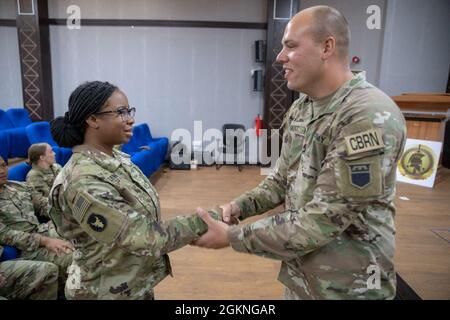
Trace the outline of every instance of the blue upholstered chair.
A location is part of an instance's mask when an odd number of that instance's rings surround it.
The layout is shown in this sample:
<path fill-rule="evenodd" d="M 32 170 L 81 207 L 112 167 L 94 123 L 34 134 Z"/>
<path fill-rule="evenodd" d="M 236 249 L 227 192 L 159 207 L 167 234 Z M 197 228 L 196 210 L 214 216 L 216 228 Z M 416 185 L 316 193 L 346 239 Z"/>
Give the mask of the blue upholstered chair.
<path fill-rule="evenodd" d="M 9 149 L 9 134 L 5 132 L 1 131 L 0 132 L 0 155 L 6 163 L 7 161 L 8 163 Z"/>
<path fill-rule="evenodd" d="M 26 176 L 31 169 L 30 165 L 24 162 L 22 162 L 8 169 L 8 180 L 22 181 L 26 181 Z"/>
<path fill-rule="evenodd" d="M 0 262 L 15 259 L 20 256 L 20 251 L 15 248 L 10 246 L 2 245 L 3 249 L 3 250 L 0 256 Z"/>
<path fill-rule="evenodd" d="M 7 115 L 13 124 L 15 128 L 21 127 L 25 127 L 32 123 L 32 121 L 27 110 L 24 108 L 11 108 L 6 111 Z"/>
<path fill-rule="evenodd" d="M 164 162 L 167 153 L 169 142 L 168 138 L 164 137 L 153 138 L 149 126 L 145 123 L 138 125 L 134 127 L 133 133 L 135 133 L 140 136 L 143 143 L 151 148 L 157 148 L 160 156 L 160 163 Z"/>
<path fill-rule="evenodd" d="M 26 131 L 24 127 L 15 128 L 13 123 L 7 114 L 4 110 L 0 110 L 0 131 L 8 135 L 9 144 L 8 155 L 9 158 L 16 158 L 14 157 L 26 158 L 30 144 Z"/>
<path fill-rule="evenodd" d="M 146 176 L 150 176 L 155 171 L 159 169 L 165 158 L 168 146 L 168 138 L 160 138 L 154 139 L 151 135 L 150 130 L 147 124 L 143 123 L 133 127 L 133 135 L 129 142 L 122 146 L 122 151 L 131 155 L 131 159 L 143 172 Z"/>

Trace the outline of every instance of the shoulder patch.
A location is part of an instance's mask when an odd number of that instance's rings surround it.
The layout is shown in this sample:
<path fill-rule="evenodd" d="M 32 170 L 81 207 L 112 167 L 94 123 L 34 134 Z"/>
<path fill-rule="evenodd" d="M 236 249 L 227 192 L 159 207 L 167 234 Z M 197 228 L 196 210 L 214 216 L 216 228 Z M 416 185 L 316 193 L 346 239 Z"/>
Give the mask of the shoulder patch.
<path fill-rule="evenodd" d="M 344 137 L 347 151 L 347 155 L 352 155 L 373 150 L 384 148 L 384 144 L 383 142 L 381 130 L 377 128 L 378 129 L 372 129 L 354 134 Z"/>
<path fill-rule="evenodd" d="M 99 214 L 93 213 L 92 212 L 88 218 L 87 222 L 91 229 L 97 232 L 101 232 L 104 231 L 107 226 L 107 219 L 103 216 Z"/>
<path fill-rule="evenodd" d="M 371 167 L 371 163 L 362 163 L 358 164 L 348 164 L 349 168 L 350 179 L 350 183 L 355 187 L 362 189 L 366 188 L 371 183 L 372 179 Z"/>
<path fill-rule="evenodd" d="M 92 204 L 90 200 L 81 193 L 78 193 L 75 198 L 74 201 L 73 210 L 72 210 L 74 218 L 80 223 L 83 220 L 84 216 L 88 210 L 91 205 Z"/>
<path fill-rule="evenodd" d="M 356 160 L 352 160 L 338 159 L 336 164 L 337 174 L 336 182 L 340 194 L 345 197 L 358 198 L 377 197 L 383 194 L 383 190 L 384 180 L 381 165 L 382 156 L 376 155 Z"/>

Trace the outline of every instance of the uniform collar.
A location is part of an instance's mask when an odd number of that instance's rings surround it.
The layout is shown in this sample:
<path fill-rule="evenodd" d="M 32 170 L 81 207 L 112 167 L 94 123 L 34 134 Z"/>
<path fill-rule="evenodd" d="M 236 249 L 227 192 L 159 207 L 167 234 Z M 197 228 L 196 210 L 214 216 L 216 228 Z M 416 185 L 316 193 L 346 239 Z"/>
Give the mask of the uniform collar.
<path fill-rule="evenodd" d="M 53 167 L 54 165 L 49 166 L 49 167 L 50 168 L 46 169 L 40 167 L 36 164 L 32 164 L 32 169 L 39 171 L 45 174 L 48 173 L 53 173 Z"/>
<path fill-rule="evenodd" d="M 365 71 L 352 71 L 353 77 L 342 85 L 334 94 L 331 98 L 325 97 L 329 99 L 329 103 L 325 106 L 323 108 L 320 112 L 317 113 L 311 121 L 313 121 L 325 114 L 330 114 L 335 112 L 341 105 L 344 99 L 350 94 L 352 90 L 366 82 Z M 312 101 L 308 96 L 305 101 Z"/>
<path fill-rule="evenodd" d="M 91 146 L 87 145 L 80 145 L 73 147 L 73 153 L 81 153 L 86 156 L 93 160 L 97 164 L 107 170 L 111 172 L 115 171 L 122 165 L 126 165 L 131 166 L 131 161 L 130 156 L 120 151 L 113 149 L 113 157 Z"/>

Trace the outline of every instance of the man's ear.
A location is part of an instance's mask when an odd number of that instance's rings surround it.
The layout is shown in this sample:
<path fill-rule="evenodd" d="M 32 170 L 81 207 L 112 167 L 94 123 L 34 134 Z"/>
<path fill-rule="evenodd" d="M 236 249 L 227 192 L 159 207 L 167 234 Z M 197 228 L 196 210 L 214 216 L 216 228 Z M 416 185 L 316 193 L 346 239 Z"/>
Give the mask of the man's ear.
<path fill-rule="evenodd" d="M 328 36 L 323 43 L 323 49 L 322 58 L 323 60 L 327 60 L 335 53 L 336 49 L 336 39 L 332 36 Z"/>
<path fill-rule="evenodd" d="M 99 127 L 98 119 L 93 115 L 90 115 L 86 120 L 86 122 L 89 128 L 90 127 L 96 129 L 100 128 Z"/>

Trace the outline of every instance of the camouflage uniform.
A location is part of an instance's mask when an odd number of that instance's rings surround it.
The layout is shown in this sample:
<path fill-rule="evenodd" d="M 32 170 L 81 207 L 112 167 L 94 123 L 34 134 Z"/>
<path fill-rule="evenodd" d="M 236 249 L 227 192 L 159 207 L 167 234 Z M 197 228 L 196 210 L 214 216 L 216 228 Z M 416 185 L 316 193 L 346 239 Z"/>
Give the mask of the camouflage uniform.
<path fill-rule="evenodd" d="M 59 238 L 59 237 L 52 222 L 40 224 L 34 212 L 44 210 L 46 215 L 48 215 L 47 203 L 44 204 L 36 200 L 30 187 L 26 183 L 14 181 L 9 181 L 3 186 L 3 190 L 0 194 L 0 228 L 2 233 L 8 233 L 8 237 L 14 235 L 11 244 L 5 241 L 5 243 L 22 249 L 21 258 L 27 260 L 52 262 L 59 267 L 60 284 L 64 284 L 67 270 L 72 260 L 72 254 L 65 254 L 59 257 L 55 254 L 45 248 L 39 246 L 41 236 L 45 236 L 53 238 Z M 13 243 L 15 240 L 22 241 L 27 245 L 19 246 Z M 17 231 L 15 236 L 14 231 Z"/>
<path fill-rule="evenodd" d="M 12 229 L 8 228 L 5 224 L 0 221 L 0 243 L 4 245 L 8 245 L 20 250 L 25 253 L 26 252 L 32 252 L 38 249 L 40 245 L 40 240 L 42 236 L 37 233 L 30 233 Z"/>
<path fill-rule="evenodd" d="M 58 163 L 54 163 L 47 169 L 40 168 L 39 166 L 33 164 L 32 169 L 28 173 L 26 179 L 27 184 L 31 187 L 38 193 L 42 195 L 42 197 L 47 198 L 50 190 L 56 177 L 62 168 Z"/>
<path fill-rule="evenodd" d="M 230 244 L 236 250 L 282 260 L 279 279 L 292 293 L 285 296 L 303 299 L 391 299 L 395 297 L 396 279 L 394 264 L 395 235 L 394 222 L 395 207 L 393 203 L 395 191 L 396 165 L 403 149 L 406 135 L 405 122 L 400 110 L 389 97 L 366 81 L 364 73 L 359 73 L 330 96 L 314 101 L 305 95 L 296 100 L 288 111 L 283 122 L 283 144 L 280 156 L 271 174 L 254 189 L 235 199 L 242 212 L 240 219 L 265 212 L 284 202 L 285 210 L 281 213 L 245 226 L 232 226 L 229 231 Z M 374 277 L 370 277 L 373 272 L 375 277 L 379 277 L 379 287 Z"/>
<path fill-rule="evenodd" d="M 5 261 L 0 263 L 0 273 L 3 273 L 7 279 L 6 285 L 0 288 L 0 295 L 10 299 L 49 299 L 53 300 L 57 298 L 58 278 L 58 270 L 57 266 L 50 262 L 15 260 Z M 40 236 L 35 233 L 32 234 L 20 231 L 8 229 L 4 224 L 0 222 L 0 244 L 6 245 L 12 246 L 24 252 L 31 252 L 36 250 L 39 246 Z M 0 257 L 4 248 L 0 245 Z"/>
<path fill-rule="evenodd" d="M 114 149 L 112 157 L 86 145 L 73 147 L 73 155 L 58 176 L 50 193 L 50 201 L 52 205 L 51 217 L 55 224 L 60 235 L 70 240 L 76 249 L 66 285 L 66 297 L 70 299 L 152 299 L 154 286 L 172 272 L 167 253 L 190 243 L 207 230 L 206 224 L 197 216 L 179 217 L 166 221 L 160 220 L 160 206 L 157 192 L 142 172 L 131 161 L 128 155 Z"/>
<path fill-rule="evenodd" d="M 58 276 L 58 270 L 57 266 L 49 262 L 18 260 L 8 260 L 10 261 L 0 262 L 0 273 L 4 275 L 7 280 L 5 285 L 0 287 L 0 296 L 9 299 L 23 299 L 46 300 L 57 300 Z M 0 256 L 3 249 L 0 244 Z"/>

